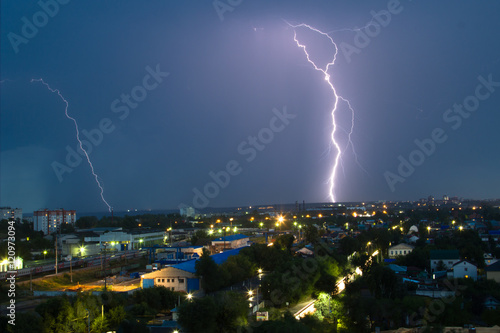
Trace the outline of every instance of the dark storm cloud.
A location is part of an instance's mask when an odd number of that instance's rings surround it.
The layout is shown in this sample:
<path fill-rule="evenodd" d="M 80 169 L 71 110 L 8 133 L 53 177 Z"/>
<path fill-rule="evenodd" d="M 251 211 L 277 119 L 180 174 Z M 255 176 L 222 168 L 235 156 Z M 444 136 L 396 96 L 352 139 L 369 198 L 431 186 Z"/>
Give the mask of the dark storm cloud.
<path fill-rule="evenodd" d="M 500 81 L 500 47 L 496 33 L 500 28 L 498 3 L 457 2 L 371 1 L 353 3 L 346 1 L 217 1 L 153 1 L 87 2 L 44 0 L 40 1 L 1 1 L 1 26 L 1 142 L 0 204 L 24 207 L 27 211 L 44 207 L 64 207 L 87 211 L 106 210 L 85 158 L 59 179 L 53 167 L 54 160 L 67 166 L 68 147 L 77 152 L 74 126 L 64 115 L 64 105 L 56 95 L 29 80 L 41 77 L 69 100 L 69 112 L 88 133 L 94 133 L 90 156 L 105 189 L 106 200 L 118 210 L 130 208 L 172 208 L 192 202 L 195 190 L 214 180 L 210 173 L 226 169 L 228 161 L 237 160 L 243 169 L 209 203 L 216 206 L 328 200 L 328 179 L 335 152 L 330 150 L 332 96 L 320 72 L 315 72 L 293 40 L 293 30 L 288 24 L 306 23 L 329 33 L 341 48 L 330 76 L 340 94 L 350 100 L 356 112 L 353 138 L 360 166 L 350 148 L 343 156 L 343 168 L 339 169 L 336 193 L 339 201 L 354 201 L 388 199 L 413 199 L 431 194 L 471 197 L 498 197 L 500 156 L 494 153 L 500 135 L 496 129 L 500 115 L 500 91 L 495 92 L 462 122 L 459 130 L 447 130 L 448 138 L 392 192 L 383 174 L 397 171 L 400 155 L 408 159 L 417 141 L 429 138 L 436 127 L 443 127 L 443 114 L 475 91 L 478 75 Z M 271 140 L 250 163 L 238 151 L 238 146 L 270 126 L 274 108 L 284 108 L 297 117 Z M 340 127 L 349 130 L 350 113 L 344 108 L 337 110 Z M 145 76 L 157 66 L 168 75 L 159 82 Z M 314 49 L 318 60 L 328 59 L 330 48 L 320 45 Z M 339 131 L 339 141 L 345 143 L 345 132 Z"/>

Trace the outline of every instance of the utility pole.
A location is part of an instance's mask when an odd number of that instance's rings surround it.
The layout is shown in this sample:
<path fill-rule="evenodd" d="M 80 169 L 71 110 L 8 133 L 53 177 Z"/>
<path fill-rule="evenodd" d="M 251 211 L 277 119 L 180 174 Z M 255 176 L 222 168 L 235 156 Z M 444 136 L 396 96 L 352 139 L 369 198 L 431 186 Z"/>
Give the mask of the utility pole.
<path fill-rule="evenodd" d="M 106 265 L 106 249 L 107 243 L 105 243 L 104 246 L 104 291 L 108 290 L 107 289 L 107 282 Z"/>
<path fill-rule="evenodd" d="M 223 250 L 221 251 L 224 251 L 226 247 L 226 236 L 225 238 L 226 234 L 226 227 L 223 227 L 224 232 L 224 236 L 223 241 L 224 241 L 223 246 Z"/>
<path fill-rule="evenodd" d="M 55 243 L 55 273 L 57 276 L 58 272 L 58 243 L 57 234 L 56 232 Z"/>
<path fill-rule="evenodd" d="M 72 257 L 71 255 L 69 256 L 70 260 L 70 273 L 71 283 L 73 283 L 72 274 Z"/>

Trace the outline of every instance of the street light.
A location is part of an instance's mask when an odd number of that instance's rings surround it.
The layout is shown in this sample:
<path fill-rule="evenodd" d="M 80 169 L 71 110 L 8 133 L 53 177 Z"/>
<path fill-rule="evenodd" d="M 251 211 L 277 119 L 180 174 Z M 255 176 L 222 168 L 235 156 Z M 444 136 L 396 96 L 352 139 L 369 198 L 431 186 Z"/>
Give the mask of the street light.
<path fill-rule="evenodd" d="M 82 258 L 84 256 L 85 248 L 83 245 L 80 247 L 80 251 Z"/>
<path fill-rule="evenodd" d="M 47 253 L 47 250 L 44 250 L 43 252 L 44 256 L 44 261 L 45 259 L 45 257 Z"/>
<path fill-rule="evenodd" d="M 190 300 L 192 299 L 193 295 L 190 293 L 187 294 L 187 299 Z"/>

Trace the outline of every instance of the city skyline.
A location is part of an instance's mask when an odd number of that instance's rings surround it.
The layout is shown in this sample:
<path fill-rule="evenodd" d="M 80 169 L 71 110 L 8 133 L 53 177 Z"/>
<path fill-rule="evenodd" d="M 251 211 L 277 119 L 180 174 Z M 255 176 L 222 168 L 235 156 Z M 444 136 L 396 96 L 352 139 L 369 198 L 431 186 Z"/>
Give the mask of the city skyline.
<path fill-rule="evenodd" d="M 303 7 L 299 1 L 247 2 L 230 5 L 220 1 L 193 4 L 128 1 L 119 6 L 57 2 L 1 3 L 0 205 L 23 208 L 26 212 L 44 208 L 63 208 L 84 212 L 107 211 L 104 198 L 115 211 L 158 209 L 223 207 L 329 201 L 329 178 L 337 151 L 331 144 L 333 98 L 322 74 L 315 71 L 294 39 L 295 26 L 304 23 L 328 33 L 339 48 L 335 65 L 328 71 L 336 90 L 352 104 L 354 115 L 344 106 L 336 110 L 337 140 L 344 149 L 336 180 L 335 196 L 338 202 L 417 200 L 430 194 L 482 199 L 498 199 L 500 156 L 494 152 L 500 135 L 496 129 L 500 115 L 500 45 L 494 42 L 500 24 L 496 17 L 500 4 L 458 4 L 448 1 L 432 5 L 393 0 L 351 4 L 320 1 L 314 6 Z M 296 31 L 318 64 L 332 61 L 332 44 L 304 31 Z M 79 152 L 74 123 L 67 116 L 74 118 L 96 174 L 94 178 L 85 155 Z M 57 89 L 68 103 L 66 116 L 64 101 L 52 89 Z M 32 79 L 43 79 L 51 89 Z M 103 199 L 96 181 L 103 186 Z"/>

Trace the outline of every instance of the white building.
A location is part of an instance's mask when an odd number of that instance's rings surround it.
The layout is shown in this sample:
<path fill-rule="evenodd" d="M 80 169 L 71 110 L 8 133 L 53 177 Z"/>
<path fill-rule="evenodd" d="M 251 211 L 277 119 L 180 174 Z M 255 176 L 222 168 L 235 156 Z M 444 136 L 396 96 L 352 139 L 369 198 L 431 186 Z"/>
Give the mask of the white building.
<path fill-rule="evenodd" d="M 194 290 L 199 290 L 199 284 L 198 279 L 194 273 L 186 270 L 175 267 L 170 266 L 155 272 L 149 273 L 141 276 L 141 288 L 145 288 L 155 286 L 162 286 L 167 288 L 173 291 L 177 291 L 186 292 L 192 291 L 188 286 L 188 280 L 196 280 Z M 148 285 L 146 281 L 151 281 Z"/>
<path fill-rule="evenodd" d="M 193 207 L 185 206 L 187 207 L 181 207 L 180 210 L 180 215 L 186 217 L 195 217 L 195 211 Z"/>
<path fill-rule="evenodd" d="M 123 251 L 137 249 L 144 247 L 160 244 L 164 244 L 167 240 L 167 233 L 161 230 L 145 229 L 140 230 L 124 231 L 118 229 L 113 231 L 105 232 L 99 235 L 91 236 L 84 238 L 85 243 L 92 242 L 99 244 L 99 248 L 110 250 Z"/>
<path fill-rule="evenodd" d="M 389 257 L 392 258 L 403 255 L 403 256 L 408 254 L 412 252 L 414 248 L 414 246 L 408 244 L 402 243 L 391 247 L 388 249 Z"/>
<path fill-rule="evenodd" d="M 0 208 L 0 220 L 6 219 L 7 220 L 11 218 L 13 213 L 14 214 L 15 221 L 16 220 L 22 221 L 23 215 L 22 210 L 21 208 L 1 207 Z"/>
<path fill-rule="evenodd" d="M 51 234 L 57 231 L 60 225 L 65 224 L 75 224 L 76 220 L 76 210 L 63 210 L 65 209 L 49 210 L 45 209 L 43 210 L 35 211 L 33 214 L 33 225 L 35 231 L 42 231 L 46 235 Z"/>
<path fill-rule="evenodd" d="M 460 260 L 459 250 L 431 250 L 430 255 L 431 271 L 434 272 L 438 267 L 442 261 L 442 264 L 444 269 L 448 270 L 452 268 L 454 264 L 458 263 Z"/>
<path fill-rule="evenodd" d="M 235 234 L 237 235 L 232 235 L 220 237 L 211 241 L 211 244 L 217 252 L 226 249 L 234 249 L 246 246 L 248 246 L 249 241 L 249 237 L 245 235 L 241 234 Z"/>
<path fill-rule="evenodd" d="M 472 263 L 465 260 L 463 260 L 454 264 L 452 268 L 452 277 L 455 278 L 470 278 L 474 280 L 474 281 L 477 280 L 477 266 Z"/>

